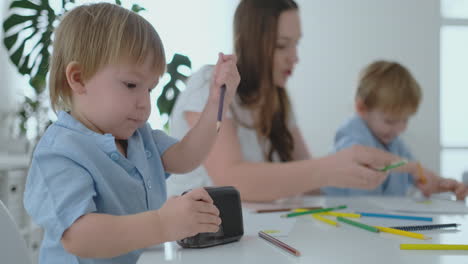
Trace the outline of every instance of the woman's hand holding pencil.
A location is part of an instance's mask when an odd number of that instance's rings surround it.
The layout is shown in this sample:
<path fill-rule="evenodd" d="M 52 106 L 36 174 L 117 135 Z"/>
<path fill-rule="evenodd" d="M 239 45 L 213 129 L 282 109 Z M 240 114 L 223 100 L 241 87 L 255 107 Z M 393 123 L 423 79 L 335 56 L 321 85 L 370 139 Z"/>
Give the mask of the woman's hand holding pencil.
<path fill-rule="evenodd" d="M 324 175 L 323 178 L 327 181 L 324 186 L 331 186 L 345 188 L 373 189 L 382 184 L 389 174 L 378 169 L 383 168 L 395 161 L 395 155 L 389 153 L 375 148 L 358 145 L 355 145 L 348 148 L 341 150 L 334 154 L 321 158 L 317 165 L 318 174 Z"/>

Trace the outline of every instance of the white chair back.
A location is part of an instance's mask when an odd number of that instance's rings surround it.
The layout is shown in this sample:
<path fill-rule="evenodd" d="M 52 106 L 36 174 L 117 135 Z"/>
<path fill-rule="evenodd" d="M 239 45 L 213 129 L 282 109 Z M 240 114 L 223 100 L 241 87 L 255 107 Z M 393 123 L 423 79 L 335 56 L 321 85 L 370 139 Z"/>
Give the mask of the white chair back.
<path fill-rule="evenodd" d="M 1 263 L 10 264 L 32 264 L 28 249 L 24 240 L 17 226 L 5 205 L 0 200 L 0 253 Z"/>

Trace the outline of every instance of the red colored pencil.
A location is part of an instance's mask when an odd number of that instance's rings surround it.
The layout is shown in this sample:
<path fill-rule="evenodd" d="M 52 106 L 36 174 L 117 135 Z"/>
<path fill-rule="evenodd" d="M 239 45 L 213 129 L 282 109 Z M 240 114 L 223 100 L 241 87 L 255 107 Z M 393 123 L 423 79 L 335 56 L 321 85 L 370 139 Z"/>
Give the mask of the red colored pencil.
<path fill-rule="evenodd" d="M 298 250 L 279 240 L 273 237 L 262 231 L 261 230 L 258 234 L 259 236 L 269 242 L 278 247 L 283 249 L 291 254 L 295 255 L 296 256 L 300 256 L 301 254 Z"/>

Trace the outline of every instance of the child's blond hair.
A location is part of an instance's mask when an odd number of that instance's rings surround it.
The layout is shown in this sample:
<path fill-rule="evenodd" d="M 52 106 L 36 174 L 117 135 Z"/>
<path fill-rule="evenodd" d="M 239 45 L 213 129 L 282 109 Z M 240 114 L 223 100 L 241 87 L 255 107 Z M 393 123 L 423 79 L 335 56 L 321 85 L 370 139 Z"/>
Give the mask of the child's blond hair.
<path fill-rule="evenodd" d="M 403 115 L 414 114 L 417 110 L 422 97 L 422 92 L 420 86 L 407 69 L 399 63 L 381 60 L 373 62 L 362 71 L 357 89 L 356 98 L 362 101 L 368 110 L 377 109 L 386 113 L 397 115 Z"/>
<path fill-rule="evenodd" d="M 166 60 L 163 46 L 158 34 L 149 22 L 136 13 L 114 4 L 100 3 L 96 4 L 78 6 L 64 16 L 55 32 L 49 79 L 51 105 L 54 110 L 71 110 L 71 99 L 72 93 L 66 79 L 66 68 L 68 64 L 74 61 L 82 65 L 82 77 L 85 81 L 89 79 L 103 67 L 110 64 L 126 62 L 139 64 L 149 59 L 156 75 L 161 76 L 166 70 Z"/>

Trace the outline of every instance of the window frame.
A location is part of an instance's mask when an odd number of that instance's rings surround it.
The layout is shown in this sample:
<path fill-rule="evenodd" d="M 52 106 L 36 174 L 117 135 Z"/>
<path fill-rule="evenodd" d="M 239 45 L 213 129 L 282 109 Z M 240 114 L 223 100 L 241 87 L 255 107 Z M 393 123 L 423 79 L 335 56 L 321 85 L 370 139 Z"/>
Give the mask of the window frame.
<path fill-rule="evenodd" d="M 466 151 L 468 156 L 468 143 L 462 144 L 444 144 L 442 136 L 443 124 L 444 123 L 440 122 L 440 151 L 441 173 L 445 166 L 444 167 L 443 161 L 444 163 L 444 154 L 451 151 Z M 468 17 L 464 18 L 450 18 L 444 17 L 443 10 L 443 4 L 441 0 L 440 5 L 440 15 L 441 19 L 440 28 L 440 32 L 442 32 L 443 28 L 449 26 L 460 26 L 468 28 Z M 443 40 L 442 38 L 442 34 L 440 34 L 439 45 L 440 43 L 440 53 L 442 54 L 443 50 L 442 49 L 442 44 Z M 442 118 L 442 107 L 443 105 L 441 100 L 441 107 L 438 112 Z M 443 71 L 441 63 L 439 71 L 441 75 Z M 441 88 L 440 94 L 442 94 L 442 89 L 444 88 L 440 82 L 440 90 Z M 460 181 L 462 176 L 457 174 L 456 177 L 460 177 Z M 468 171 L 468 164 L 466 170 L 464 171 Z M 449 176 L 455 176 L 455 175 L 446 175 Z M 442 101 L 442 95 L 440 98 Z"/>

